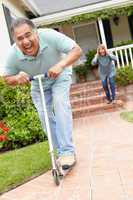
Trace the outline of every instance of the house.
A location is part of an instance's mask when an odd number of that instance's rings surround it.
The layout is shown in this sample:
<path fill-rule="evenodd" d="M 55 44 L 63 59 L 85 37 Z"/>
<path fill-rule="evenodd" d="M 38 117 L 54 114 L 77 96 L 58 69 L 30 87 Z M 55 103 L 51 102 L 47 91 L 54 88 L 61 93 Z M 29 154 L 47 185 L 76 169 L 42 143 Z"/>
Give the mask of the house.
<path fill-rule="evenodd" d="M 50 26 L 55 29 L 66 34 L 75 40 L 76 40 L 83 50 L 83 55 L 81 59 L 83 61 L 85 60 L 85 56 L 88 51 L 96 48 L 99 43 L 103 43 L 109 48 L 119 45 L 121 42 L 128 43 L 133 40 L 133 0 L 68 0 L 70 1 L 60 0 L 56 1 L 50 0 L 49 1 L 43 0 L 9 0 L 4 0 L 0 2 L 0 35 L 3 41 L 0 47 L 0 53 L 1 57 L 0 60 L 0 64 L 2 65 L 12 40 L 9 29 L 11 18 L 14 17 L 24 16 L 32 19 L 35 24 L 39 27 L 43 27 Z"/>

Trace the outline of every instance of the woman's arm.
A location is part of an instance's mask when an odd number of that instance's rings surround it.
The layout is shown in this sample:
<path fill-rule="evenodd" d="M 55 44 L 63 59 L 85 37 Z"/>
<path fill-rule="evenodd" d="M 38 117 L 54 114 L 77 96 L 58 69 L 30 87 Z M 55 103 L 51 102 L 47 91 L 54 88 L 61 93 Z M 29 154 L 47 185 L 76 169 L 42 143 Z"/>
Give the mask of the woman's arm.
<path fill-rule="evenodd" d="M 117 61 L 117 57 L 113 54 L 110 53 L 108 54 L 111 59 L 112 60 L 116 62 Z"/>
<path fill-rule="evenodd" d="M 98 63 L 98 54 L 96 54 L 91 63 L 93 65 L 97 65 Z"/>

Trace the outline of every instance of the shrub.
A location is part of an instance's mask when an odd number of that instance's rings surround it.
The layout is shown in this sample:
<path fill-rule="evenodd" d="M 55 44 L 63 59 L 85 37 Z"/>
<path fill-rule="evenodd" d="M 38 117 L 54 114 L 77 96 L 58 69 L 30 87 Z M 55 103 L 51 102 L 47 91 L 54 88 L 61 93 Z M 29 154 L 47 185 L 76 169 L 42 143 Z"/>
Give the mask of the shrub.
<path fill-rule="evenodd" d="M 91 69 L 95 67 L 91 65 L 92 60 L 94 57 L 96 53 L 96 50 L 89 50 L 87 54 L 86 55 L 86 60 L 85 64 L 87 65 L 88 69 L 92 70 Z"/>
<path fill-rule="evenodd" d="M 112 47 L 117 47 L 127 45 L 133 44 L 133 40 L 130 40 L 126 41 L 122 41 L 118 43 L 114 43 L 116 44 Z"/>
<path fill-rule="evenodd" d="M 78 83 L 79 82 L 83 82 L 87 80 L 88 68 L 85 64 L 82 64 L 75 66 L 73 69 L 76 75 Z"/>
<path fill-rule="evenodd" d="M 35 142 L 43 141 L 45 137 L 43 136 L 45 135 L 41 127 L 40 121 L 38 117 L 38 115 L 32 103 L 32 101 L 29 92 L 29 86 L 21 86 L 14 87 L 14 88 L 7 85 L 6 85 L 2 79 L 0 79 L 0 120 L 3 120 L 9 128 L 10 129 L 8 133 L 8 140 L 2 142 L 1 149 L 1 150 L 5 149 L 7 150 L 11 149 L 18 148 L 31 144 Z"/>
<path fill-rule="evenodd" d="M 125 86 L 129 84 L 132 84 L 133 82 L 133 68 L 130 66 L 126 66 L 126 67 L 118 69 L 117 68 L 116 80 L 117 84 L 121 86 Z"/>

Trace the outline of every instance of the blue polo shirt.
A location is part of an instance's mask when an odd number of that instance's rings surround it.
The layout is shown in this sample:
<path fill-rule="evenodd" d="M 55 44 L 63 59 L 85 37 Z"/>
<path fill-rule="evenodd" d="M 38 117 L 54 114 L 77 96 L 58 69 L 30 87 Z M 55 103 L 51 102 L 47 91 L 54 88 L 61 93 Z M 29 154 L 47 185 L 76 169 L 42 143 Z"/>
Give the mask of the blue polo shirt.
<path fill-rule="evenodd" d="M 24 55 L 17 46 L 15 43 L 12 47 L 11 46 L 10 52 L 6 61 L 5 68 L 5 74 L 8 75 L 15 75 L 19 73 L 21 71 L 23 71 L 33 76 L 47 72 L 50 68 L 56 64 L 62 59 L 63 55 L 64 54 L 68 54 L 72 49 L 75 45 L 75 41 L 74 41 L 68 37 L 63 34 L 56 31 L 52 29 L 38 29 L 39 41 L 39 45 L 40 47 L 37 56 L 35 57 Z M 62 73 L 62 75 L 72 74 L 72 70 L 71 66 L 67 66 Z M 32 84 L 32 89 L 37 89 L 38 87 L 38 81 L 33 81 Z"/>

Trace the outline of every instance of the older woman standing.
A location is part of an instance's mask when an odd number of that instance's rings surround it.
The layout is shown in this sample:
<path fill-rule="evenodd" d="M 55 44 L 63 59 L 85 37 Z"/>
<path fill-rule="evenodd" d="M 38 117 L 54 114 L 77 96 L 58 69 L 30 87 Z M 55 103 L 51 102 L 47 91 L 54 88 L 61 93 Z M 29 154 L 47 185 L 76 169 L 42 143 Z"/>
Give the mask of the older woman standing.
<path fill-rule="evenodd" d="M 113 103 L 117 102 L 115 100 L 116 95 L 115 90 L 115 81 L 114 79 L 116 72 L 115 68 L 116 56 L 109 53 L 106 48 L 103 44 L 100 44 L 97 49 L 97 53 L 93 59 L 92 61 L 92 65 L 94 65 L 98 64 L 98 69 L 101 81 L 102 81 L 102 85 L 104 89 L 106 95 L 107 103 Z"/>

